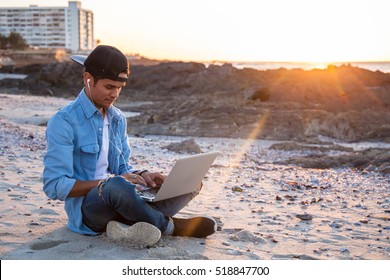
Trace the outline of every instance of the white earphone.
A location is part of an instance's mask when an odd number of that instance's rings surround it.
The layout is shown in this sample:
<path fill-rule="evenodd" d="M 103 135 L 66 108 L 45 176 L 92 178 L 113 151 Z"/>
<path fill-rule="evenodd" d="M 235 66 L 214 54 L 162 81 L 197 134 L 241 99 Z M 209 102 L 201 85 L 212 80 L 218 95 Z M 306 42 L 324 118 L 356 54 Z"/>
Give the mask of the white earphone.
<path fill-rule="evenodd" d="M 93 99 L 91 90 L 90 85 L 90 80 L 88 77 L 87 82 L 88 91 L 87 91 L 89 94 L 91 101 L 95 104 L 94 100 Z"/>

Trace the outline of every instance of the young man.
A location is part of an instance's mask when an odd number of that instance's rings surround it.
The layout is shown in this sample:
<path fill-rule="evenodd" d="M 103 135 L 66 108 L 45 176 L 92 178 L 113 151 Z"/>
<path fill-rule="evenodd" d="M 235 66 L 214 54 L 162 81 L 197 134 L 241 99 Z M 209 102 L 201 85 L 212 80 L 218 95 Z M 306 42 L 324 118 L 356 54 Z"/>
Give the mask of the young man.
<path fill-rule="evenodd" d="M 215 232 L 217 223 L 212 218 L 198 217 L 187 219 L 172 218 L 197 194 L 193 193 L 154 203 L 147 203 L 136 193 L 135 184 L 154 186 L 164 181 L 165 177 L 159 173 L 135 170 L 129 163 L 130 151 L 128 140 L 126 119 L 123 113 L 113 105 L 127 81 L 130 72 L 127 59 L 116 47 L 101 45 L 94 49 L 89 56 L 72 56 L 73 60 L 86 68 L 83 77 L 84 87 L 75 100 L 55 114 L 48 123 L 46 134 L 47 144 L 47 152 L 44 159 L 44 191 L 49 198 L 65 201 L 65 209 L 68 216 L 68 229 L 82 234 L 96 235 L 107 231 L 108 235 L 114 232 L 125 235 L 120 238 L 136 240 L 152 234 L 157 230 L 164 234 L 182 236 L 205 237 Z M 131 226 L 136 227 L 141 224 L 148 234 L 139 229 L 131 231 Z"/>

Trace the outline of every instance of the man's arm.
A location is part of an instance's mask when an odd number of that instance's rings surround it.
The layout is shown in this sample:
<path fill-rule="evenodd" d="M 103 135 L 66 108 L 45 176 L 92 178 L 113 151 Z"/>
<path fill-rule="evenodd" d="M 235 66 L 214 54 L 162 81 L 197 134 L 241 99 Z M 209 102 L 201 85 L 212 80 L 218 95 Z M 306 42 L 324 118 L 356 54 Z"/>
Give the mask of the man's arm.
<path fill-rule="evenodd" d="M 142 176 L 137 174 L 132 173 L 128 173 L 121 175 L 125 179 L 134 184 L 146 185 L 154 187 L 158 184 L 161 185 L 165 178 L 162 174 L 158 173 L 153 173 L 145 172 Z M 84 181 L 77 180 L 74 184 L 70 192 L 69 191 L 68 197 L 78 197 L 87 195 L 89 191 L 98 185 L 102 180 L 98 180 Z"/>
<path fill-rule="evenodd" d="M 101 180 L 83 181 L 81 181 L 77 180 L 74 184 L 72 189 L 71 190 L 68 195 L 68 197 L 78 197 L 87 195 L 89 191 L 98 185 Z"/>
<path fill-rule="evenodd" d="M 72 178 L 74 173 L 73 170 L 73 152 L 74 148 L 73 143 L 73 131 L 72 127 L 62 116 L 57 113 L 48 123 L 46 132 L 47 150 L 44 160 L 43 181 L 44 184 L 43 189 L 47 196 L 52 199 L 65 200 L 75 184 L 76 179 Z"/>

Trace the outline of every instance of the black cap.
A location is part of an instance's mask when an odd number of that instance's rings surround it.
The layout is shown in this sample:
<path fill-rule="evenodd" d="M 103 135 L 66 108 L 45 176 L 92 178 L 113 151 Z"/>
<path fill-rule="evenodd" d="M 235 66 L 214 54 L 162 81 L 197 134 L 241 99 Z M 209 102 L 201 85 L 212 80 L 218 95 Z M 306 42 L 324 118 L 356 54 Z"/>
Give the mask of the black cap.
<path fill-rule="evenodd" d="M 104 45 L 98 45 L 88 56 L 80 55 L 72 55 L 71 59 L 77 63 L 85 67 L 86 69 L 85 71 L 90 73 L 94 76 L 105 78 L 116 81 L 126 82 L 130 73 L 128 61 L 125 55 L 115 47 Z"/>

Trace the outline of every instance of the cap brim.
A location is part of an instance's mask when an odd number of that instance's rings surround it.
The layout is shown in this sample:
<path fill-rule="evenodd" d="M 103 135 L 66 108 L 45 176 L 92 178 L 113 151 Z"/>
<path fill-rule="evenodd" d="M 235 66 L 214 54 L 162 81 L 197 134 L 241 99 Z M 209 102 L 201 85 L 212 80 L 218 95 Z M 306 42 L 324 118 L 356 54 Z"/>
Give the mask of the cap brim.
<path fill-rule="evenodd" d="M 87 56 L 83 55 L 72 55 L 71 57 L 71 61 L 72 60 L 77 63 L 80 64 L 80 65 L 85 67 L 84 63 L 87 58 Z"/>

